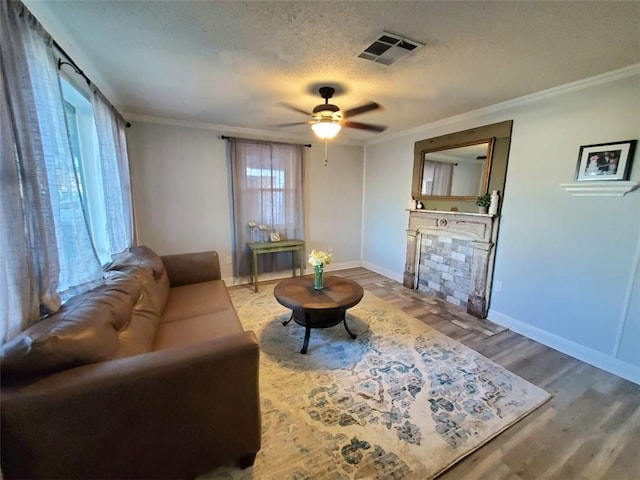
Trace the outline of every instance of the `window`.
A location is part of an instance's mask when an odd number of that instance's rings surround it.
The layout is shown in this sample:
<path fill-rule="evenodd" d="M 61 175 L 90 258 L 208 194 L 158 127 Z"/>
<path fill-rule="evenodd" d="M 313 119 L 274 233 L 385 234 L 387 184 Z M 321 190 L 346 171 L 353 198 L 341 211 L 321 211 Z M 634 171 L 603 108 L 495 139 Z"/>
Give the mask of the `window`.
<path fill-rule="evenodd" d="M 71 145 L 71 149 L 78 178 L 79 189 L 82 197 L 88 224 L 94 246 L 100 261 L 103 265 L 111 261 L 109 251 L 105 199 L 100 163 L 97 135 L 91 103 L 72 83 L 60 77 L 65 107 L 65 112 Z"/>
<path fill-rule="evenodd" d="M 252 241 L 249 222 L 253 221 L 266 227 L 267 242 L 271 233 L 277 233 L 281 239 L 304 239 L 304 216 L 302 182 L 303 177 L 302 146 L 240 139 L 231 139 L 231 167 L 233 186 L 234 225 L 235 239 L 236 276 L 244 276 L 249 274 L 249 262 L 246 244 Z M 259 271 L 279 271 L 291 268 L 291 254 L 284 253 L 260 257 Z"/>
<path fill-rule="evenodd" d="M 285 170 L 275 170 L 247 167 L 247 190 L 246 195 L 250 201 L 254 203 L 256 207 L 256 218 L 260 218 L 268 226 L 270 230 L 278 233 L 287 229 L 286 211 L 285 207 L 286 201 L 286 194 L 292 190 L 285 188 Z"/>

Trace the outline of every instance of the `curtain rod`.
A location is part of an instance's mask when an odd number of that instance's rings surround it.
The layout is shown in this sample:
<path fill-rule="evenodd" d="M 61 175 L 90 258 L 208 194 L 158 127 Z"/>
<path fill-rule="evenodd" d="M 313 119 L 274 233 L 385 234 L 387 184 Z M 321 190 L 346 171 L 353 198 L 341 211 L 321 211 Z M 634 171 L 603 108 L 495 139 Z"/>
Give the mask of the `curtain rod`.
<path fill-rule="evenodd" d="M 69 65 L 73 68 L 75 72 L 84 78 L 87 84 L 87 85 L 91 86 L 92 82 L 91 81 L 70 56 L 56 41 L 52 39 L 52 43 L 55 48 L 69 61 L 67 62 L 63 62 L 62 59 L 58 59 L 58 69 L 65 64 Z"/>
<path fill-rule="evenodd" d="M 78 66 L 68 53 L 51 37 L 52 44 L 68 61 L 63 61 L 60 57 L 58 60 L 58 69 L 60 70 L 63 65 L 68 65 L 72 67 L 75 73 L 83 77 L 89 87 L 94 86 L 98 92 L 111 106 L 117 113 L 121 116 L 117 110 L 106 98 L 98 88 Z M 131 127 L 131 123 L 125 120 L 125 124 L 127 128 Z"/>
<path fill-rule="evenodd" d="M 220 138 L 224 140 L 229 140 L 237 137 L 232 137 L 224 135 L 221 135 Z M 300 144 L 305 147 L 310 148 L 312 147 L 312 144 Z M 283 142 L 276 142 L 266 141 L 264 142 L 275 143 L 280 143 L 287 144 L 289 143 Z"/>

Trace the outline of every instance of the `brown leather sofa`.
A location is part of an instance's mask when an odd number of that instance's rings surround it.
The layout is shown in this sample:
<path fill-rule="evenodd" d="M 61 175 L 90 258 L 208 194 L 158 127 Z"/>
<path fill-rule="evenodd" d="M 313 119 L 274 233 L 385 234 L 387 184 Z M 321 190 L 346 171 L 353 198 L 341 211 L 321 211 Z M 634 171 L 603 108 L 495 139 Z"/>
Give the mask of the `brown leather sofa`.
<path fill-rule="evenodd" d="M 259 348 L 254 332 L 243 330 L 221 277 L 217 252 L 208 252 L 160 257 L 145 247 L 137 247 L 125 258 L 108 267 L 106 285 L 68 300 L 61 310 L 0 347 L 1 383 L 1 466 L 4 479 L 23 478 L 119 478 L 193 478 L 217 466 L 236 462 L 243 468 L 251 465 L 260 446 L 261 427 L 258 385 Z"/>

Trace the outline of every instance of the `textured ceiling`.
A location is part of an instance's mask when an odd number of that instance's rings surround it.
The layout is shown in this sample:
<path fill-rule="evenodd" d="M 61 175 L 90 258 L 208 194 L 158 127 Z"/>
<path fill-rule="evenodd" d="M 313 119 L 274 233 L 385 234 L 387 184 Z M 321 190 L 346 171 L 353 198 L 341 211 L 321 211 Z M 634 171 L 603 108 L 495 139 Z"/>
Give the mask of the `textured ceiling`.
<path fill-rule="evenodd" d="M 321 101 L 316 88 L 323 85 L 338 87 L 333 102 L 345 110 L 372 100 L 380 103 L 385 109 L 355 117 L 355 121 L 386 125 L 390 128 L 383 135 L 344 128 L 337 140 L 364 144 L 371 139 L 640 62 L 640 2 L 574 2 L 392 1 L 360 2 L 332 1 L 261 2 L 215 1 L 107 1 L 25 0 L 26 5 L 122 112 L 178 120 L 283 132 L 302 138 L 313 138 L 307 125 L 277 129 L 276 124 L 308 120 L 301 114 L 284 108 L 285 103 L 309 111 Z M 413 54 L 388 68 L 356 57 L 383 30 L 426 44 Z"/>

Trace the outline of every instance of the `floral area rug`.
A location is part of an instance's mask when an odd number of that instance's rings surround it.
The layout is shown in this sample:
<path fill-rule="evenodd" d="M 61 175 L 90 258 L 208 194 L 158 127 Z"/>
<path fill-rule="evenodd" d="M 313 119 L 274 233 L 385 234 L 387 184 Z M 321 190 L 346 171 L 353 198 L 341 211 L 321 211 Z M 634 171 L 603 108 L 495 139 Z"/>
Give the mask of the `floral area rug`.
<path fill-rule="evenodd" d="M 544 403 L 550 397 L 547 393 L 463 345 L 442 334 L 367 291 L 360 304 L 347 311 L 347 322 L 358 338 L 350 339 L 342 324 L 326 329 L 312 329 L 307 355 L 300 354 L 305 329 L 292 321 L 286 327 L 281 324 L 290 317 L 290 311 L 278 304 L 273 296 L 273 285 L 264 285 L 257 294 L 249 289 L 232 289 L 230 293 L 244 327 L 257 333 L 261 348 L 260 375 L 263 426 L 262 447 L 253 467 L 243 470 L 227 467 L 214 470 L 201 479 L 424 479 L 433 478 Z"/>

